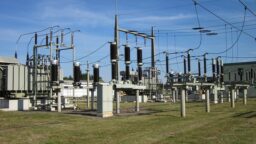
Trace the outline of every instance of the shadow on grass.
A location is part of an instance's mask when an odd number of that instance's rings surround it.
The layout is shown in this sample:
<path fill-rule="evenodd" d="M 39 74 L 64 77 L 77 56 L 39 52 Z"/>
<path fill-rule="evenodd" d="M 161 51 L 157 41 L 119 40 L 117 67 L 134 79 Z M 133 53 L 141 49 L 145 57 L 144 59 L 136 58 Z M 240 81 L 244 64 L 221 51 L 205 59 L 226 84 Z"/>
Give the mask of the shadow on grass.
<path fill-rule="evenodd" d="M 240 113 L 233 116 L 233 117 L 237 117 L 250 118 L 256 117 L 256 112 L 254 111 L 250 111 L 248 112 Z"/>

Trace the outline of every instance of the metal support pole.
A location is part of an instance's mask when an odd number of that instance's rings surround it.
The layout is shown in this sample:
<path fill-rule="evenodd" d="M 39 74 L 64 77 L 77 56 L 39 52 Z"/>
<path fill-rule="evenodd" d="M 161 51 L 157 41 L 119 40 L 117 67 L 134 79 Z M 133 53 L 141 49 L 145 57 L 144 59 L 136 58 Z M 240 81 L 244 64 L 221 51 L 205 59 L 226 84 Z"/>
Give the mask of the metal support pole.
<path fill-rule="evenodd" d="M 51 30 L 50 33 L 50 48 L 49 46 L 50 52 L 50 62 L 52 62 L 52 40 L 53 34 Z M 53 94 L 52 84 L 49 82 L 50 91 L 49 96 L 51 98 L 52 98 Z M 49 70 L 50 71 L 49 76 L 50 78 L 51 75 L 51 71 L 52 73 L 51 66 Z"/>
<path fill-rule="evenodd" d="M 148 82 L 149 86 L 149 96 L 152 101 L 153 99 L 151 89 L 151 84 L 152 74 L 151 67 L 149 70 L 149 78 Z"/>
<path fill-rule="evenodd" d="M 231 107 L 234 108 L 235 108 L 235 90 L 233 88 L 231 91 Z"/>
<path fill-rule="evenodd" d="M 179 99 L 179 89 L 177 87 L 176 92 L 176 101 L 180 100 Z"/>
<path fill-rule="evenodd" d="M 228 91 L 227 101 L 230 102 L 231 102 L 231 91 Z"/>
<path fill-rule="evenodd" d="M 207 89 L 205 94 L 206 104 L 206 112 L 209 113 L 210 111 L 210 100 L 209 96 L 210 94 L 209 89 Z"/>
<path fill-rule="evenodd" d="M 177 94 L 175 88 L 173 91 L 172 89 L 172 94 L 173 98 L 172 96 L 173 102 L 174 103 L 176 103 L 176 96 Z"/>
<path fill-rule="evenodd" d="M 116 90 L 115 89 L 114 94 L 116 98 L 116 114 L 119 114 L 120 112 L 120 98 L 118 94 L 118 91 Z"/>
<path fill-rule="evenodd" d="M 236 93 L 235 101 L 237 99 L 239 99 L 240 93 L 239 92 L 239 88 L 237 88 Z"/>
<path fill-rule="evenodd" d="M 185 97 L 186 93 L 185 95 L 185 89 L 182 89 L 181 98 L 181 117 L 186 117 L 185 103 Z"/>
<path fill-rule="evenodd" d="M 139 90 L 136 90 L 136 104 L 135 111 L 138 112 L 139 112 Z"/>
<path fill-rule="evenodd" d="M 114 35 L 114 42 L 116 42 L 117 51 L 117 55 L 116 66 L 115 64 L 116 68 L 117 76 L 116 77 L 117 79 L 115 80 L 119 81 L 120 80 L 119 65 L 119 33 L 118 29 L 119 31 L 118 20 L 118 15 L 115 15 L 115 20 Z"/>
<path fill-rule="evenodd" d="M 94 87 L 91 91 L 91 110 L 94 110 Z"/>
<path fill-rule="evenodd" d="M 189 100 L 188 96 L 188 92 L 186 88 L 185 93 L 185 97 L 187 103 Z"/>
<path fill-rule="evenodd" d="M 151 67 L 154 68 L 155 68 L 155 49 L 154 45 L 155 41 L 154 34 L 154 29 L 152 26 L 151 33 L 151 38 L 152 36 L 151 43 Z M 155 75 L 151 76 L 154 77 L 154 76 Z"/>
<path fill-rule="evenodd" d="M 243 104 L 246 105 L 247 103 L 247 89 L 246 87 L 243 91 Z"/>
<path fill-rule="evenodd" d="M 223 91 L 219 94 L 221 94 L 220 97 L 220 103 L 223 103 L 225 101 L 223 99 L 224 95 Z"/>
<path fill-rule="evenodd" d="M 33 51 L 33 66 L 34 64 L 33 71 L 33 105 L 34 109 L 36 108 L 37 104 L 37 62 L 38 64 L 37 59 L 37 48 L 35 44 Z"/>
<path fill-rule="evenodd" d="M 61 96 L 58 92 L 57 94 L 58 100 L 58 112 L 61 112 Z"/>
<path fill-rule="evenodd" d="M 217 104 L 218 102 L 218 91 L 216 87 L 215 86 L 213 90 L 214 94 L 214 104 Z"/>
<path fill-rule="evenodd" d="M 89 92 L 90 94 L 89 89 L 89 64 L 87 60 L 87 71 L 86 69 L 87 73 L 87 107 L 89 110 Z"/>

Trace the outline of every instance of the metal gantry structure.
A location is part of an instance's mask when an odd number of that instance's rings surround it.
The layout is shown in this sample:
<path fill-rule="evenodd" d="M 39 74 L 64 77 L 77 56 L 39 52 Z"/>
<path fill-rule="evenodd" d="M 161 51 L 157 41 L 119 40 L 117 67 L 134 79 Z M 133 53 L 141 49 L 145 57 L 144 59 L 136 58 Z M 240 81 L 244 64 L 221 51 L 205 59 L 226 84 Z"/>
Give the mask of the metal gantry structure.
<path fill-rule="evenodd" d="M 60 82 L 62 81 L 61 77 L 60 62 L 60 55 L 61 51 L 68 50 L 72 50 L 72 54 L 74 65 L 73 65 L 75 70 L 75 66 L 76 68 L 75 61 L 75 54 L 74 37 L 74 33 L 80 30 L 71 31 L 70 28 L 65 28 L 59 29 L 54 32 L 52 26 L 49 33 L 41 34 L 40 35 L 36 32 L 30 33 L 35 35 L 30 39 L 34 38 L 33 54 L 31 58 L 27 57 L 27 62 L 28 68 L 32 70 L 32 85 L 33 109 L 38 109 L 38 108 L 42 109 L 44 108 L 49 109 L 56 106 L 55 103 L 57 103 L 57 107 L 59 112 L 61 111 L 61 98 L 59 93 L 60 91 Z M 64 35 L 71 34 L 70 40 L 70 44 L 69 46 L 64 43 Z M 47 93 L 41 93 L 41 87 L 37 87 L 43 85 L 47 85 L 45 91 Z M 47 102 L 44 104 L 37 105 L 38 101 L 38 97 L 39 99 L 43 99 Z M 40 49 L 45 49 L 49 52 L 40 54 Z M 74 86 L 76 86 L 80 80 L 78 82 L 76 78 L 74 81 Z M 46 38 L 40 38 L 42 39 L 41 43 L 38 43 L 38 39 L 43 36 Z M 69 30 L 69 33 L 64 33 L 64 30 Z M 42 75 L 47 77 L 42 81 Z M 60 35 L 55 35 L 53 34 L 60 32 Z M 56 38 L 55 42 L 54 42 L 53 38 Z M 76 75 L 74 70 L 74 77 Z M 43 40 L 45 42 L 43 45 Z M 55 56 L 52 54 L 55 53 Z"/>

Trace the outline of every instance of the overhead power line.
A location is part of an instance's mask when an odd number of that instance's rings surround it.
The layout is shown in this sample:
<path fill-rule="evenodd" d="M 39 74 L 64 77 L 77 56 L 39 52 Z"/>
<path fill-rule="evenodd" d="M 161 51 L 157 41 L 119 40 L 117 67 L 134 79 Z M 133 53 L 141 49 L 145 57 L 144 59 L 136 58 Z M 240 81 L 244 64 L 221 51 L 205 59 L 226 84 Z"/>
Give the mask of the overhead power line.
<path fill-rule="evenodd" d="M 241 31 L 241 29 L 228 21 L 216 14 L 212 11 L 207 8 L 195 0 L 191 0 L 196 3 L 197 3 L 197 5 L 201 7 L 201 8 L 210 13 L 225 23 L 240 31 Z M 252 35 L 244 31 L 243 32 L 243 33 L 252 38 L 255 40 L 255 36 Z M 247 9 L 245 6 L 245 11 Z"/>

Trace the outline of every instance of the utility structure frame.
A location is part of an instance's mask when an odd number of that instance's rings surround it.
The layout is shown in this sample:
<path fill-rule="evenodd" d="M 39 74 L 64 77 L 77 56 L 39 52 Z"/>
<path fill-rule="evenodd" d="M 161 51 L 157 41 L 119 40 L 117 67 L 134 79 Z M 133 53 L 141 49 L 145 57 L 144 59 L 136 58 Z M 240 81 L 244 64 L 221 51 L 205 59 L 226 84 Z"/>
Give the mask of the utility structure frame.
<path fill-rule="evenodd" d="M 120 112 L 120 97 L 118 94 L 118 89 L 119 89 L 117 85 L 120 83 L 120 79 L 119 64 L 119 32 L 123 32 L 127 34 L 135 35 L 137 37 L 141 37 L 145 39 L 150 39 L 151 41 L 151 67 L 155 69 L 155 49 L 154 45 L 155 41 L 154 33 L 154 29 L 152 26 L 151 35 L 149 35 L 142 33 L 137 32 L 137 31 L 125 29 L 123 28 L 119 28 L 118 17 L 118 15 L 115 15 L 115 19 L 114 34 L 114 42 L 116 46 L 117 50 L 116 51 L 116 56 L 114 57 L 118 58 L 116 60 L 111 62 L 112 64 L 112 70 L 115 70 L 116 72 L 116 76 L 113 76 L 116 78 L 116 82 L 113 78 L 112 81 L 113 83 L 117 84 L 114 89 L 114 93 L 116 100 L 116 113 L 119 114 Z M 136 90 L 137 101 L 138 99 L 138 94 L 139 94 L 138 90 L 141 89 L 145 89 L 143 88 L 138 88 L 137 92 Z M 139 111 L 138 104 L 137 102 L 137 106 L 136 111 Z M 127 87 L 131 87 L 130 85 L 128 86 L 127 84 Z M 123 88 L 125 87 L 120 86 Z M 153 76 L 155 76 L 154 74 Z"/>
<path fill-rule="evenodd" d="M 63 42 L 64 35 L 63 34 L 63 30 L 61 33 L 61 43 L 59 43 L 58 36 L 56 36 L 56 42 L 54 45 L 53 40 L 53 32 L 51 28 L 50 31 L 50 41 L 48 44 L 48 34 L 46 34 L 46 44 L 44 45 L 37 45 L 37 39 L 38 37 L 36 32 L 34 38 L 35 39 L 35 43 L 33 47 L 33 83 L 33 107 L 35 111 L 37 108 L 37 93 L 38 89 L 37 88 L 37 84 L 41 81 L 38 81 L 38 72 L 37 74 L 38 65 L 37 67 L 38 62 L 38 58 L 37 60 L 38 54 L 38 49 L 40 48 L 44 48 L 49 49 L 49 61 L 52 62 L 53 58 L 52 59 L 53 54 L 53 50 L 56 50 L 56 59 L 59 63 L 60 61 L 60 52 L 63 50 L 72 50 L 73 58 L 73 63 L 75 60 L 75 55 L 74 36 L 74 32 L 76 32 L 77 31 L 72 31 L 71 34 L 71 46 L 65 46 L 65 44 Z M 50 80 L 49 85 L 50 90 L 49 88 L 50 93 L 49 94 L 49 99 L 52 99 L 53 97 L 53 90 L 54 88 L 57 92 L 55 93 L 58 95 L 57 100 L 58 106 L 57 104 L 58 110 L 58 112 L 61 112 L 61 98 L 58 92 L 60 90 L 59 85 L 60 81 L 60 72 L 58 72 L 57 81 L 53 83 Z M 52 75 L 51 66 L 50 64 L 50 69 L 48 75 Z M 56 46 L 56 48 L 53 48 L 53 46 Z M 57 70 L 60 71 L 60 69 Z"/>

